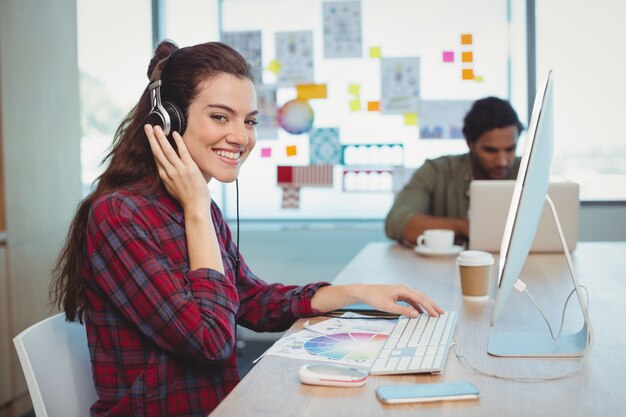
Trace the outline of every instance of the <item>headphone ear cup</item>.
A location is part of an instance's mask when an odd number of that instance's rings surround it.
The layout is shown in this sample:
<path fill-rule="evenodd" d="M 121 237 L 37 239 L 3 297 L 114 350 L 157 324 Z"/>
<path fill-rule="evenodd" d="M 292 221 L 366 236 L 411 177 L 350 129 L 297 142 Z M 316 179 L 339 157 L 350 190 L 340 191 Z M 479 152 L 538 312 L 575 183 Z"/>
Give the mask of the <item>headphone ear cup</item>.
<path fill-rule="evenodd" d="M 153 126 L 160 126 L 163 130 L 165 127 L 165 121 L 162 114 L 157 110 L 159 109 L 153 109 L 149 114 L 147 118 L 147 123 Z"/>
<path fill-rule="evenodd" d="M 164 102 L 163 106 L 168 113 L 170 117 L 170 121 L 171 127 L 170 132 L 176 131 L 182 136 L 186 128 L 186 124 L 184 116 L 182 112 L 179 107 L 175 104 L 171 102 Z"/>

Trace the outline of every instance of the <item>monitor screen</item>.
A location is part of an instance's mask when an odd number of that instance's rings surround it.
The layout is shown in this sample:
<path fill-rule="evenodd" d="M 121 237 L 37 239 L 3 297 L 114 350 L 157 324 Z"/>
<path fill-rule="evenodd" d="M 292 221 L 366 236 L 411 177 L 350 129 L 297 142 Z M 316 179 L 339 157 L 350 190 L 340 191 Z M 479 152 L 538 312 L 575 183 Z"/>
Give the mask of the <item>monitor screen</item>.
<path fill-rule="evenodd" d="M 495 323 L 524 264 L 534 239 L 543 209 L 549 182 L 553 149 L 553 127 L 552 72 L 549 72 L 536 96 L 526 139 L 526 143 L 512 197 L 500 250 L 498 269 L 498 286 L 491 316 L 491 326 Z"/>

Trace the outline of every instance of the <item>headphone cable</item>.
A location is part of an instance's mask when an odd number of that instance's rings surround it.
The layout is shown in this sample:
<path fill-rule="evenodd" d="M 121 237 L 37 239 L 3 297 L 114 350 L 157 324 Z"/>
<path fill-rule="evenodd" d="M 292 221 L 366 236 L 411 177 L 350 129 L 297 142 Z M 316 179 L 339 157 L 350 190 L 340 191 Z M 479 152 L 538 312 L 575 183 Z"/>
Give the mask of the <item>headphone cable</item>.
<path fill-rule="evenodd" d="M 235 180 L 236 186 L 236 248 L 235 269 L 235 273 L 236 281 L 238 281 L 240 276 L 240 264 L 239 241 L 240 228 L 239 217 L 239 194 L 238 179 Z"/>

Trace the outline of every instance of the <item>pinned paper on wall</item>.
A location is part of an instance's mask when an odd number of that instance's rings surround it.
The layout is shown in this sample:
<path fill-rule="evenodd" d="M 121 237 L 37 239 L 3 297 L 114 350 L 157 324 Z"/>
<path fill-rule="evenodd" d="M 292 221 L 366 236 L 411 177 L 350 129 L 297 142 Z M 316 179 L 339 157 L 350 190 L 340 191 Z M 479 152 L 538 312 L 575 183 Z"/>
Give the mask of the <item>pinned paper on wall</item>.
<path fill-rule="evenodd" d="M 339 2 L 323 2 L 323 24 L 324 46 L 324 58 L 341 58 L 362 57 L 361 1 L 341 1 Z"/>
<path fill-rule="evenodd" d="M 267 158 L 271 157 L 272 153 L 272 148 L 267 147 L 263 147 L 262 149 L 261 147 L 261 158 Z"/>
<path fill-rule="evenodd" d="M 295 31 L 293 32 L 277 32 L 275 36 L 276 60 L 281 63 L 281 69 L 277 76 L 277 84 L 281 87 L 292 86 L 299 83 L 309 83 L 314 81 L 313 38 L 313 31 Z"/>
<path fill-rule="evenodd" d="M 279 127 L 277 119 L 278 110 L 276 100 L 276 87 L 272 85 L 261 84 L 256 86 L 258 111 L 257 119 L 256 132 L 257 139 L 278 139 L 278 129 Z"/>
<path fill-rule="evenodd" d="M 473 69 L 469 68 L 465 68 L 463 69 L 462 70 L 462 80 L 474 80 L 474 74 Z"/>
<path fill-rule="evenodd" d="M 473 101 L 465 100 L 422 100 L 420 104 L 419 123 L 420 139 L 463 139 L 464 137 L 462 130 L 463 126 L 463 119 L 471 107 Z"/>
<path fill-rule="evenodd" d="M 364 170 L 360 169 L 356 170 L 347 169 L 343 171 L 343 185 L 342 187 L 345 192 L 390 192 L 393 187 L 393 178 L 391 170 Z"/>
<path fill-rule="evenodd" d="M 314 118 L 313 109 L 306 100 L 295 100 L 287 101 L 277 112 L 277 122 L 287 132 L 295 135 L 304 133 L 311 129 Z"/>
<path fill-rule="evenodd" d="M 348 166 L 398 166 L 403 164 L 404 152 L 404 146 L 401 144 L 351 144 L 349 145 L 342 145 L 342 164 Z"/>
<path fill-rule="evenodd" d="M 297 155 L 297 146 L 295 145 L 290 145 L 285 147 L 286 155 L 288 157 L 292 157 Z"/>
<path fill-rule="evenodd" d="M 472 34 L 461 34 L 461 44 L 464 45 L 472 45 L 473 41 L 473 38 Z"/>
<path fill-rule="evenodd" d="M 355 111 L 360 111 L 361 109 L 361 104 L 360 99 L 357 98 L 350 101 L 349 106 L 350 106 L 350 110 L 354 112 Z"/>
<path fill-rule="evenodd" d="M 370 58 L 381 58 L 381 47 L 377 46 L 370 47 L 369 54 Z"/>
<path fill-rule="evenodd" d="M 342 148 L 339 139 L 339 128 L 318 128 L 310 130 L 310 161 L 311 165 L 340 164 Z"/>
<path fill-rule="evenodd" d="M 254 31 L 242 31 L 224 32 L 223 34 L 222 41 L 240 53 L 246 60 L 251 65 L 256 82 L 261 84 L 262 80 L 262 54 L 261 31 L 256 30 Z"/>
<path fill-rule="evenodd" d="M 380 101 L 368 101 L 368 111 L 380 111 Z"/>
<path fill-rule="evenodd" d="M 283 191 L 282 198 L 282 203 L 281 207 L 284 209 L 298 209 L 300 201 L 300 188 L 291 186 L 282 187 Z"/>
<path fill-rule="evenodd" d="M 463 51 L 461 55 L 461 61 L 464 63 L 469 63 L 473 62 L 473 52 L 469 51 Z"/>
<path fill-rule="evenodd" d="M 327 84 L 296 84 L 297 98 L 302 100 L 315 99 L 327 99 Z"/>
<path fill-rule="evenodd" d="M 283 186 L 296 186 L 321 187 L 328 188 L 333 186 L 333 165 L 315 165 L 313 166 L 277 166 L 277 184 Z"/>
<path fill-rule="evenodd" d="M 272 60 L 271 60 L 267 68 L 269 71 L 275 74 L 278 74 L 280 71 L 282 66 L 279 61 L 278 61 L 274 59 Z"/>
<path fill-rule="evenodd" d="M 418 117 L 417 113 L 405 113 L 404 116 L 404 124 L 407 125 L 411 125 L 416 126 L 418 123 Z"/>
<path fill-rule="evenodd" d="M 454 51 L 443 51 L 443 62 L 446 63 L 450 63 L 454 62 Z"/>
<path fill-rule="evenodd" d="M 420 93 L 420 58 L 415 57 L 411 58 L 381 58 L 381 113 L 386 114 L 398 114 L 411 113 L 417 111 L 419 103 Z"/>

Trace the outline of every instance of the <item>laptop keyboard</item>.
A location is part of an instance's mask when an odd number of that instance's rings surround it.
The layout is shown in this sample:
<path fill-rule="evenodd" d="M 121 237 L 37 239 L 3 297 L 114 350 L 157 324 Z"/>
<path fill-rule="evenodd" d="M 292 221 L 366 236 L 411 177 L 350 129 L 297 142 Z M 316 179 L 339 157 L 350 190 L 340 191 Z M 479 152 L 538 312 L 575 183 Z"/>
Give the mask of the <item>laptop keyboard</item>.
<path fill-rule="evenodd" d="M 449 311 L 437 317 L 432 317 L 425 313 L 415 318 L 400 317 L 389 337 L 374 362 L 369 372 L 372 375 L 400 374 L 413 373 L 441 373 L 446 363 L 451 339 L 453 335 L 457 320 L 457 312 Z"/>

